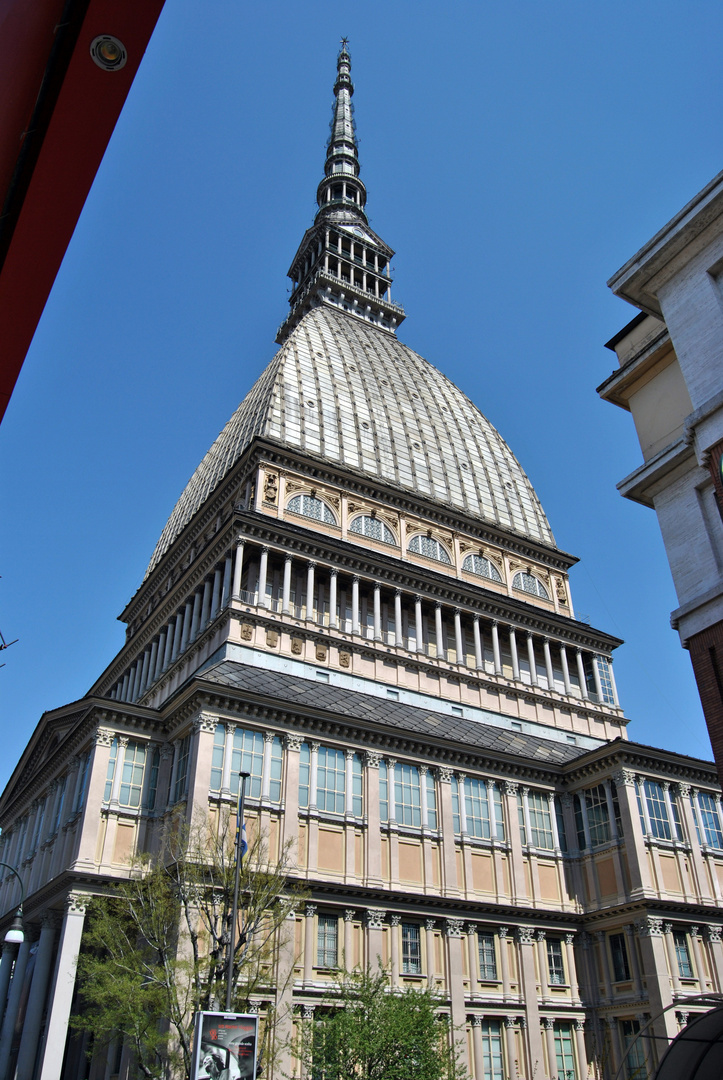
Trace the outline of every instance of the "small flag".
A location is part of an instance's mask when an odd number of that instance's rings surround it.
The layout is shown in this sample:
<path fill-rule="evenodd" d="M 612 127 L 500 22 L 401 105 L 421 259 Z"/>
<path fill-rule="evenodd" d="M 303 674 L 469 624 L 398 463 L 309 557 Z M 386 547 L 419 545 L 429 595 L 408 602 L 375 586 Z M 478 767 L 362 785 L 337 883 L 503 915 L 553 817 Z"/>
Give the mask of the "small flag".
<path fill-rule="evenodd" d="M 245 855 L 248 849 L 248 845 L 246 835 L 246 827 L 245 822 L 242 824 L 241 834 L 240 853 L 242 858 Z"/>

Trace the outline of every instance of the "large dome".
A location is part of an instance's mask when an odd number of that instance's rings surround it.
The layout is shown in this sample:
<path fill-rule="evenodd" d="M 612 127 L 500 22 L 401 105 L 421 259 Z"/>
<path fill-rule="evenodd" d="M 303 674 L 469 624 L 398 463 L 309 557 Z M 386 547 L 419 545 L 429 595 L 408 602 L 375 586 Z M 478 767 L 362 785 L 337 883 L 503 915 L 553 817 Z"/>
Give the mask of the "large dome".
<path fill-rule="evenodd" d="M 254 437 L 262 437 L 378 481 L 414 493 L 542 543 L 554 546 L 552 531 L 530 481 L 504 440 L 474 404 L 436 368 L 388 333 L 324 304 L 305 314 L 221 432 L 187 484 L 160 537 L 147 572 L 155 566 L 212 491 L 230 471 Z"/>

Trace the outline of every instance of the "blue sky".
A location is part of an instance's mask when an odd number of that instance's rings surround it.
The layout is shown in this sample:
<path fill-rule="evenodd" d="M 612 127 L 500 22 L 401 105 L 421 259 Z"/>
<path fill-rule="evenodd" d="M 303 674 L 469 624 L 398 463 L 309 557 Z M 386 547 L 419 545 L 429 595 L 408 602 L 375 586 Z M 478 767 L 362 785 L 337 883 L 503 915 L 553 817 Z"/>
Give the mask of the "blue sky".
<path fill-rule="evenodd" d="M 621 500 L 614 485 L 641 461 L 631 418 L 594 394 L 616 360 L 602 345 L 636 313 L 607 290 L 606 279 L 720 170 L 723 73 L 720 58 L 723 7 L 717 2 L 434 3 L 411 1 L 241 4 L 232 0 L 168 0 L 64 261 L 1 429 L 0 630 L 13 644 L 0 671 L 4 743 L 0 783 L 4 783 L 43 711 L 81 697 L 123 643 L 118 614 L 139 585 L 158 536 L 187 478 L 276 348 L 272 339 L 286 312 L 288 265 L 314 213 L 316 184 L 321 179 L 339 37 L 350 37 L 360 153 L 372 227 L 395 248 L 395 294 L 408 313 L 399 337 L 436 365 L 469 395 L 505 437 L 535 484 L 560 546 L 581 558 L 571 577 L 576 610 L 625 641 L 614 664 L 632 739 L 710 758 L 711 754 L 688 657 L 668 625 L 675 597 L 654 512 Z"/>

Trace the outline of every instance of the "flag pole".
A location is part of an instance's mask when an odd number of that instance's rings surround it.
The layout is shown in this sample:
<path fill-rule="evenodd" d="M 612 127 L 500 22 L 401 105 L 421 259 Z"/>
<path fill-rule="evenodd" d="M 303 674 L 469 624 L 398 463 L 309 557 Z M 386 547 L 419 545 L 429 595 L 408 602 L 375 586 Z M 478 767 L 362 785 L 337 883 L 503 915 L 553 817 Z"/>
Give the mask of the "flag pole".
<path fill-rule="evenodd" d="M 238 915 L 238 901 L 240 874 L 243 855 L 244 809 L 246 782 L 251 773 L 240 772 L 240 792 L 238 804 L 237 829 L 235 845 L 235 875 L 231 922 L 229 930 L 229 947 L 227 965 L 226 1011 L 229 1014 L 232 1010 L 234 956 L 236 927 Z"/>

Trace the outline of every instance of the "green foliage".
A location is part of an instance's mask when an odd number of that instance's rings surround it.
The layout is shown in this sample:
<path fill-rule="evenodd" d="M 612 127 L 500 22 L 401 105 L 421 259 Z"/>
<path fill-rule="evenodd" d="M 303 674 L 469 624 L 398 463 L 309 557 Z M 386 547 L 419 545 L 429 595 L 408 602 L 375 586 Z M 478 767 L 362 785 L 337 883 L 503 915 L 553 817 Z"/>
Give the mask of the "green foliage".
<path fill-rule="evenodd" d="M 180 816 L 171 819 L 163 839 L 162 853 L 153 859 L 145 855 L 133 860 L 130 878 L 117 882 L 107 894 L 91 900 L 78 968 L 81 1008 L 71 1022 L 78 1030 L 92 1030 L 96 1047 L 120 1036 L 132 1047 L 140 1074 L 154 1080 L 181 1070 L 187 1075 L 190 1071 L 195 1011 L 225 1009 L 227 964 L 235 869 L 233 850 L 236 815 L 224 814 L 217 828 L 205 823 L 188 830 Z M 287 887 L 288 851 L 270 865 L 265 841 L 257 836 L 243 860 L 240 881 L 239 919 L 235 935 L 232 1010 L 245 1012 L 253 992 L 275 986 L 284 922 L 303 897 L 300 891 Z"/>
<path fill-rule="evenodd" d="M 331 996 L 327 999 L 323 1012 L 317 1008 L 314 1021 L 305 1026 L 297 1052 L 305 1064 L 307 1075 L 317 1080 L 414 1080 L 467 1080 L 468 1074 L 460 1064 L 458 1048 L 452 1044 L 448 1024 L 438 1018 L 439 1003 L 431 991 L 406 988 L 400 991 L 390 989 L 388 977 L 384 971 L 343 973 Z"/>

